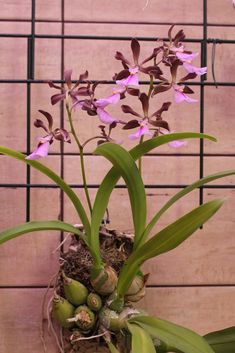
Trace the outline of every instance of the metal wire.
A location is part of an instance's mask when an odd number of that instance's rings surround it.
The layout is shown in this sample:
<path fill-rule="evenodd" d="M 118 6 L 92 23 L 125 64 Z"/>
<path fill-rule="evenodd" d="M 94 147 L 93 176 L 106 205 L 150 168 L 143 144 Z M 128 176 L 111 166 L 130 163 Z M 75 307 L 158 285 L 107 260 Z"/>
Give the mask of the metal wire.
<path fill-rule="evenodd" d="M 86 35 L 71 35 L 65 34 L 65 23 L 85 23 L 88 21 L 66 21 L 64 15 L 64 0 L 61 0 L 61 20 L 37 20 L 35 10 L 35 0 L 31 0 L 31 19 L 0 19 L 0 22 L 31 22 L 31 30 L 29 34 L 18 33 L 10 34 L 0 34 L 0 38 L 24 38 L 27 42 L 27 79 L 0 79 L 0 84 L 19 84 L 26 85 L 27 90 L 26 103 L 27 103 L 26 126 L 27 140 L 24 153 L 30 154 L 31 148 L 31 138 L 30 134 L 31 128 L 31 91 L 32 85 L 45 83 L 45 80 L 34 79 L 35 65 L 35 43 L 37 39 L 44 39 L 46 40 L 61 39 L 61 59 L 60 78 L 55 78 L 54 82 L 64 84 L 63 78 L 65 54 L 64 45 L 65 40 L 93 40 L 98 41 L 102 40 L 111 41 L 129 41 L 133 38 L 129 36 L 108 36 Z M 208 44 L 235 44 L 235 40 L 215 38 L 208 38 L 207 31 L 208 26 L 217 26 L 232 27 L 235 25 L 225 24 L 218 24 L 208 23 L 207 18 L 207 0 L 203 0 L 203 23 L 175 23 L 183 25 L 203 26 L 203 38 L 190 38 L 184 41 L 191 43 L 199 43 L 201 47 L 201 66 L 207 66 L 207 48 Z M 37 184 L 31 182 L 31 176 L 30 167 L 26 166 L 26 183 L 0 183 L 0 188 L 18 188 L 26 190 L 26 221 L 30 221 L 30 190 L 35 188 L 58 189 L 57 185 L 41 183 Z M 201 138 L 199 153 L 150 153 L 148 157 L 156 156 L 175 157 L 198 157 L 199 169 L 199 176 L 201 179 L 204 175 L 204 157 L 234 157 L 235 154 L 219 153 L 205 153 L 203 140 Z M 212 86 L 235 87 L 235 82 L 208 82 L 206 77 L 202 76 L 199 82 L 187 82 L 187 84 L 200 87 L 200 132 L 204 132 L 205 114 L 205 89 Z M 38 22 L 57 22 L 61 23 L 61 34 L 36 34 L 34 25 Z M 199 188 L 199 203 L 202 204 L 204 199 L 204 189 L 235 189 L 235 184 L 204 185 Z M 53 156 L 60 156 L 60 176 L 64 178 L 65 156 L 74 156 L 79 154 L 64 151 L 63 143 L 60 146 L 60 153 L 49 153 Z M 182 184 L 147 184 L 145 189 L 180 189 L 187 186 Z M 60 210 L 59 219 L 64 220 L 64 194 L 60 190 Z M 63 103 L 61 103 L 60 110 L 60 122 L 62 128 L 64 125 L 64 114 Z M 158 38 L 150 37 L 136 37 L 140 41 L 149 41 L 154 42 Z M 162 24 L 166 25 L 169 23 L 153 22 L 140 22 L 137 24 L 154 25 Z M 77 189 L 83 188 L 83 184 L 71 184 L 70 186 Z M 116 21 L 117 24 L 131 24 L 136 25 L 136 22 L 128 22 Z M 109 21 L 92 21 L 88 23 L 112 23 Z M 90 184 L 88 188 L 95 189 L 100 186 L 96 184 Z M 121 189 L 125 188 L 125 185 L 117 185 L 116 188 Z M 107 85 L 115 83 L 111 80 L 106 80 Z M 146 81 L 139 82 L 144 85 L 149 83 Z M 213 65 L 213 74 L 215 77 L 215 69 Z M 63 239 L 63 233 L 61 233 L 61 242 Z M 168 37 L 163 39 L 168 42 Z M 86 153 L 87 157 L 92 154 Z M 39 286 L 40 289 L 45 286 Z"/>

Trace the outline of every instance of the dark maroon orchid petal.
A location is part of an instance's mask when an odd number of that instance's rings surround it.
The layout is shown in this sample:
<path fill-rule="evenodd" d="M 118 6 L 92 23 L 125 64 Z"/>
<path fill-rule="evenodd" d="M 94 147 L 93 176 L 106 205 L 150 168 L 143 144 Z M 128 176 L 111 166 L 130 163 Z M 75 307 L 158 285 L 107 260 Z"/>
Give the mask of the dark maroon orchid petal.
<path fill-rule="evenodd" d="M 39 110 L 39 112 L 45 116 L 48 122 L 49 130 L 51 131 L 53 124 L 53 119 L 50 113 L 47 112 L 42 110 Z"/>
<path fill-rule="evenodd" d="M 87 99 L 86 98 L 83 102 L 82 108 L 83 110 L 87 110 L 93 108 L 94 108 L 94 107 L 91 100 Z"/>
<path fill-rule="evenodd" d="M 177 59 L 173 61 L 171 66 L 170 69 L 172 77 L 173 82 L 175 82 L 177 74 L 177 70 L 180 65 L 182 65 L 182 62 L 181 64 L 180 60 Z"/>
<path fill-rule="evenodd" d="M 139 56 L 140 54 L 140 45 L 137 39 L 133 38 L 131 42 L 131 47 L 133 55 L 133 57 L 135 65 L 138 65 Z"/>
<path fill-rule="evenodd" d="M 178 82 L 184 82 L 188 80 L 194 79 L 198 76 L 197 75 L 196 73 L 190 73 L 188 74 L 179 80 Z"/>
<path fill-rule="evenodd" d="M 168 35 L 169 41 L 172 41 L 172 31 L 175 25 L 174 23 L 173 25 L 171 25 L 168 31 Z"/>
<path fill-rule="evenodd" d="M 158 66 L 149 66 L 145 68 L 143 67 L 140 68 L 140 71 L 146 74 L 154 76 L 154 78 L 159 78 L 162 74 L 163 72 L 161 70 Z"/>
<path fill-rule="evenodd" d="M 71 141 L 68 131 L 62 128 L 58 128 L 54 130 L 53 135 L 55 139 L 65 142 L 71 143 Z"/>
<path fill-rule="evenodd" d="M 77 90 L 73 91 L 72 95 L 77 96 L 89 96 L 89 88 L 87 87 L 79 87 Z"/>
<path fill-rule="evenodd" d="M 171 88 L 171 84 L 157 84 L 159 85 L 155 86 L 153 90 L 151 95 L 152 97 L 157 94 L 160 93 L 167 91 Z"/>
<path fill-rule="evenodd" d="M 128 69 L 125 69 L 121 71 L 117 74 L 116 74 L 114 79 L 117 80 L 121 80 L 127 78 L 130 74 L 130 73 Z"/>
<path fill-rule="evenodd" d="M 117 122 L 114 121 L 114 122 L 109 125 L 109 132 L 111 132 L 111 130 L 115 128 L 117 126 Z"/>
<path fill-rule="evenodd" d="M 191 94 L 195 93 L 194 92 L 190 87 L 185 85 L 183 89 L 183 93 Z"/>
<path fill-rule="evenodd" d="M 91 100 L 84 100 L 82 104 L 82 108 L 81 106 L 82 110 L 88 111 L 87 112 L 87 114 L 91 116 L 93 116 L 97 115 L 96 109 L 97 108 L 93 106 L 95 105 L 93 105 Z"/>
<path fill-rule="evenodd" d="M 136 88 L 134 88 L 128 87 L 127 89 L 127 93 L 133 96 L 139 96 L 140 92 L 140 90 Z"/>
<path fill-rule="evenodd" d="M 135 119 L 133 120 L 131 120 L 124 125 L 122 129 L 125 130 L 132 129 L 137 127 L 140 126 L 139 121 Z"/>
<path fill-rule="evenodd" d="M 72 84 L 71 78 L 72 72 L 72 71 L 70 68 L 69 70 L 65 70 L 64 73 L 64 78 L 67 85 L 69 89 L 71 88 Z"/>
<path fill-rule="evenodd" d="M 159 109 L 151 115 L 151 117 L 156 116 L 154 117 L 160 118 L 162 114 L 164 111 L 168 111 L 169 108 L 171 104 L 171 102 L 166 102 L 164 103 L 163 103 L 160 109 Z"/>
<path fill-rule="evenodd" d="M 180 41 L 181 42 L 185 39 L 185 35 L 183 31 L 184 30 L 180 30 L 175 36 L 173 40 L 175 48 L 176 47 L 180 45 Z"/>
<path fill-rule="evenodd" d="M 157 127 L 163 128 L 169 131 L 170 131 L 169 125 L 166 121 L 162 120 L 149 120 L 149 123 L 154 126 Z"/>
<path fill-rule="evenodd" d="M 115 55 L 115 57 L 118 61 L 119 60 L 128 65 L 130 65 L 130 63 L 124 56 L 121 52 L 117 51 Z"/>
<path fill-rule="evenodd" d="M 151 60 L 156 58 L 158 54 L 162 51 L 163 47 L 161 46 L 157 48 L 154 48 L 153 53 L 142 62 L 141 65 L 142 65 Z"/>
<path fill-rule="evenodd" d="M 51 97 L 51 104 L 54 105 L 59 102 L 63 100 L 64 98 L 65 100 L 66 94 L 64 93 L 60 93 L 62 94 L 56 94 Z"/>
<path fill-rule="evenodd" d="M 121 108 L 124 113 L 132 114 L 133 115 L 139 117 L 141 117 L 141 115 L 140 115 L 131 108 L 130 106 L 126 105 L 122 105 Z"/>
<path fill-rule="evenodd" d="M 149 103 L 149 99 L 147 95 L 145 94 L 147 93 L 141 93 L 139 97 L 140 102 L 141 100 L 142 108 L 144 113 L 144 117 L 148 117 Z"/>
<path fill-rule="evenodd" d="M 87 70 L 83 73 L 81 75 L 80 73 L 79 80 L 77 81 L 81 82 L 85 80 L 87 80 L 89 74 Z"/>
<path fill-rule="evenodd" d="M 63 88 L 62 87 L 55 84 L 51 81 L 48 81 L 48 83 L 49 87 L 54 88 L 60 90 L 64 91 L 63 90 Z"/>
<path fill-rule="evenodd" d="M 37 128 L 43 128 L 47 133 L 51 133 L 49 131 L 42 120 L 38 119 L 37 118 L 34 122 L 34 126 Z"/>

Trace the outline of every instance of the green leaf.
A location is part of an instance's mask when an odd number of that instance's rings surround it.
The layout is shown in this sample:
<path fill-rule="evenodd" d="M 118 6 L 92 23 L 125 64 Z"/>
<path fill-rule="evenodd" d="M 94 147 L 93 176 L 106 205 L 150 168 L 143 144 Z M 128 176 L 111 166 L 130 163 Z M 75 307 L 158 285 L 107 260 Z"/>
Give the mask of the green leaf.
<path fill-rule="evenodd" d="M 44 230 L 58 230 L 72 233 L 77 235 L 84 239 L 83 235 L 79 229 L 67 223 L 61 221 L 55 220 L 51 220 L 53 221 L 35 221 L 29 222 L 7 229 L 0 233 L 0 244 L 1 244 L 16 237 L 26 233 Z"/>
<path fill-rule="evenodd" d="M 92 238 L 99 238 L 99 229 L 108 204 L 109 199 L 113 189 L 118 181 L 121 175 L 120 171 L 114 167 L 112 167 L 103 180 L 97 192 L 95 200 L 93 207 L 92 216 L 92 231 L 93 233 Z M 195 138 L 205 138 L 213 141 L 217 140 L 212 136 L 200 133 L 188 132 L 183 133 L 175 133 L 159 136 L 155 138 L 148 140 L 144 142 L 140 145 L 138 145 L 131 150 L 129 152 L 135 161 L 144 155 L 144 154 L 149 152 L 153 149 L 167 143 L 175 140 Z"/>
<path fill-rule="evenodd" d="M 141 316 L 137 316 L 128 320 L 130 323 L 134 323 L 139 325 L 145 330 L 152 336 L 156 337 L 164 342 L 169 347 L 169 351 L 173 351 L 177 350 L 181 351 L 185 353 L 214 353 L 213 349 L 210 346 L 203 337 L 192 331 L 188 329 L 165 320 L 160 319 L 155 317 Z"/>
<path fill-rule="evenodd" d="M 207 176 L 201 179 L 186 187 L 182 190 L 176 194 L 169 200 L 167 202 L 156 214 L 152 219 L 146 228 L 142 237 L 142 242 L 144 242 L 147 237 L 156 223 L 165 211 L 169 209 L 173 204 L 181 198 L 197 188 L 201 187 L 203 185 L 213 181 L 220 178 L 235 174 L 235 170 L 230 170 L 222 172 L 221 172 Z"/>
<path fill-rule="evenodd" d="M 120 273 L 117 288 L 117 292 L 119 296 L 124 296 L 139 268 L 145 261 L 175 248 L 179 245 L 198 229 L 203 224 L 222 206 L 224 200 L 218 199 L 204 204 L 196 208 L 162 230 L 131 254 Z"/>
<path fill-rule="evenodd" d="M 234 353 L 235 351 L 235 326 L 218 331 L 212 332 L 204 336 L 205 340 L 210 344 L 215 353 Z"/>
<path fill-rule="evenodd" d="M 147 331 L 142 328 L 138 325 L 131 323 L 127 324 L 128 329 L 131 333 L 132 337 L 132 348 L 131 352 L 134 353 L 156 353 L 156 351 L 152 340 L 150 336 Z"/>
<path fill-rule="evenodd" d="M 78 214 L 85 229 L 86 234 L 89 235 L 90 233 L 90 224 L 85 211 L 79 199 L 72 189 L 71 189 L 67 183 L 49 168 L 45 166 L 37 161 L 31 160 L 27 160 L 25 159 L 25 155 L 19 152 L 9 148 L 2 146 L 0 146 L 0 153 L 7 155 L 16 159 L 20 160 L 25 163 L 40 171 L 42 173 L 46 175 L 58 185 L 67 195 L 70 199 L 74 206 Z"/>
<path fill-rule="evenodd" d="M 111 341 L 107 341 L 106 339 L 106 344 L 107 344 L 111 353 L 121 353 L 119 351 L 114 345 Z"/>
<path fill-rule="evenodd" d="M 127 186 L 130 200 L 131 204 L 133 221 L 135 233 L 134 247 L 135 249 L 135 242 L 138 242 L 145 228 L 146 218 L 146 197 L 144 185 L 138 169 L 135 162 L 129 153 L 122 147 L 116 144 L 110 143 L 104 143 L 99 146 L 94 152 L 107 158 L 113 165 L 119 173 L 124 179 Z M 98 226 L 96 225 L 97 219 L 92 216 L 91 227 L 91 233 L 93 236 L 93 223 L 95 220 L 95 225 L 94 230 Z M 94 233 L 94 239 L 91 235 L 91 245 L 97 239 Z M 98 201 L 102 208 L 103 199 Z"/>
<path fill-rule="evenodd" d="M 214 142 L 216 142 L 217 141 L 215 137 L 206 134 L 193 132 L 184 132 L 180 133 L 173 133 L 156 137 L 157 138 L 150 139 L 134 147 L 130 152 L 134 160 L 136 160 L 153 149 L 160 146 L 175 140 L 179 140 L 186 139 L 195 138 L 208 139 Z"/>

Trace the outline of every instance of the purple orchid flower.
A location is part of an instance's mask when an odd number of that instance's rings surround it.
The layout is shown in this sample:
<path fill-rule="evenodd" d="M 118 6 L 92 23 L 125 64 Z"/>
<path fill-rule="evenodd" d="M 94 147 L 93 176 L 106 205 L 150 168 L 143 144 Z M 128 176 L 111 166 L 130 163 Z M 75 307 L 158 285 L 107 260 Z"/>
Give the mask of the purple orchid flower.
<path fill-rule="evenodd" d="M 24 159 L 31 160 L 35 160 L 39 159 L 48 155 L 50 143 L 52 143 L 53 139 L 53 137 L 52 135 L 48 135 L 48 136 L 40 138 L 39 137 L 39 142 L 37 148 L 28 156 Z"/>
<path fill-rule="evenodd" d="M 68 94 L 71 98 L 73 103 L 73 108 L 77 104 L 79 107 L 79 102 L 77 96 L 88 96 L 89 92 L 88 87 L 78 87 L 80 83 L 86 79 L 87 79 L 88 75 L 88 71 L 87 71 L 79 76 L 79 80 L 73 85 L 72 84 L 71 75 L 72 77 L 72 70 L 69 69 L 64 71 L 64 77 L 67 88 L 56 85 L 51 81 L 48 82 L 49 86 L 61 91 L 61 93 L 53 95 L 51 98 L 51 102 L 53 106 L 54 105 L 59 102 L 65 99 Z"/>
<path fill-rule="evenodd" d="M 124 87 L 133 86 L 139 86 L 139 80 L 138 76 L 139 68 L 137 67 L 133 67 L 135 68 L 129 68 L 128 70 L 130 74 L 131 75 L 127 76 L 128 77 L 120 80 L 117 80 L 116 83 L 117 84 Z"/>
<path fill-rule="evenodd" d="M 163 73 L 157 65 L 154 65 L 146 67 L 142 66 L 149 61 L 156 58 L 158 54 L 161 50 L 161 48 L 154 48 L 153 53 L 139 64 L 140 49 L 140 45 L 137 39 L 133 38 L 131 42 L 131 47 L 133 58 L 133 64 L 127 59 L 125 57 L 121 52 L 117 51 L 115 57 L 116 59 L 121 61 L 124 69 L 116 75 L 115 79 L 117 84 L 124 87 L 135 86 L 139 86 L 138 72 L 142 72 L 149 75 L 153 75 L 156 79 Z"/>
<path fill-rule="evenodd" d="M 118 88 L 113 90 L 113 94 L 105 98 L 102 98 L 95 101 L 94 104 L 97 109 L 96 110 L 98 116 L 102 123 L 107 124 L 117 123 L 119 121 L 118 120 L 110 115 L 104 108 L 110 104 L 116 104 L 120 101 L 121 95 L 125 90 L 125 88 L 121 87 Z"/>
<path fill-rule="evenodd" d="M 144 93 L 139 94 L 139 99 L 141 102 L 143 111 L 143 115 L 141 115 L 137 112 L 133 110 L 130 106 L 126 105 L 121 106 L 123 112 L 133 115 L 138 118 L 129 121 L 124 125 L 123 129 L 125 130 L 129 129 L 138 128 L 136 133 L 128 135 L 131 140 L 139 139 L 142 136 L 146 135 L 153 136 L 157 133 L 160 128 L 165 128 L 163 129 L 169 130 L 168 122 L 164 121 L 161 116 L 163 112 L 168 110 L 171 104 L 170 102 L 163 103 L 162 107 L 150 115 L 149 112 L 149 97 Z M 149 125 L 152 126 L 151 131 L 150 130 Z"/>
<path fill-rule="evenodd" d="M 137 123 L 139 123 L 139 127 L 136 132 L 137 133 L 131 134 L 128 136 L 130 140 L 134 140 L 138 139 L 142 136 L 147 135 L 151 136 L 154 134 L 150 132 L 148 125 L 148 121 L 146 120 L 141 120 Z"/>
<path fill-rule="evenodd" d="M 37 147 L 28 157 L 27 155 L 25 159 L 30 160 L 36 160 L 40 158 L 45 157 L 47 156 L 49 151 L 49 147 L 52 143 L 54 139 L 70 143 L 71 141 L 68 133 L 65 129 L 61 128 L 57 128 L 53 130 L 52 129 L 53 123 L 53 119 L 50 113 L 40 110 L 38 111 L 45 116 L 47 120 L 48 124 L 48 128 L 41 119 L 36 119 L 34 123 L 34 126 L 38 128 L 43 128 L 43 130 L 47 132 L 47 135 L 39 138 L 39 142 Z"/>
<path fill-rule="evenodd" d="M 188 73 L 195 73 L 199 76 L 203 75 L 207 73 L 207 67 L 197 67 L 191 64 L 191 61 L 195 59 L 199 54 L 200 53 L 190 53 L 176 52 L 176 57 L 182 62 L 184 67 Z"/>
<path fill-rule="evenodd" d="M 191 98 L 186 95 L 186 93 L 190 94 L 194 92 L 187 86 L 181 85 L 173 85 L 174 90 L 175 94 L 175 101 L 176 103 L 180 103 L 184 101 L 186 101 L 188 103 L 195 103 L 199 101 Z"/>

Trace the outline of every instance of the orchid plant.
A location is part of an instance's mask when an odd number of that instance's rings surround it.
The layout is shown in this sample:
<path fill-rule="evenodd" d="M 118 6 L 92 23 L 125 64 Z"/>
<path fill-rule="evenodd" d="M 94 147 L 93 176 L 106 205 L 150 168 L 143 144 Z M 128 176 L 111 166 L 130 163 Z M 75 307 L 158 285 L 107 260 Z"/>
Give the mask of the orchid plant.
<path fill-rule="evenodd" d="M 196 67 L 191 63 L 199 54 L 188 50 L 183 43 L 185 36 L 182 29 L 173 36 L 173 25 L 168 32 L 168 41 L 157 41 L 157 45 L 146 59 L 140 60 L 140 45 L 137 39 L 132 39 L 131 44 L 132 59 L 118 51 L 114 58 L 122 63 L 122 70 L 112 77 L 116 84 L 107 97 L 99 98 L 99 87 L 106 82 L 91 81 L 88 77 L 88 72 L 82 73 L 77 81 L 72 81 L 72 70 L 66 70 L 64 74 L 65 85 L 60 86 L 50 81 L 48 86 L 59 91 L 51 96 L 52 106 L 64 101 L 69 125 L 67 129 L 58 127 L 54 129 L 54 120 L 49 112 L 40 109 L 41 118 L 36 119 L 34 126 L 43 130 L 44 134 L 39 138 L 37 148 L 27 156 L 9 148 L 1 146 L 0 153 L 16 158 L 45 174 L 61 188 L 73 204 L 82 225 L 78 227 L 58 220 L 29 222 L 3 231 L 0 235 L 0 244 L 28 232 L 44 230 L 58 230 L 71 233 L 88 251 L 92 260 L 88 284 L 77 278 L 69 278 L 62 270 L 61 277 L 63 284 L 62 296 L 56 293 L 52 301 L 52 314 L 62 327 L 87 339 L 101 336 L 112 353 L 123 352 L 146 353 L 154 352 L 213 353 L 233 353 L 235 348 L 235 329 L 231 328 L 202 337 L 188 329 L 159 318 L 147 315 L 134 308 L 131 303 L 140 300 L 145 294 L 145 287 L 148 276 L 141 272 L 141 265 L 149 259 L 171 250 L 178 246 L 215 214 L 223 204 L 223 200 L 217 199 L 206 203 L 197 207 L 160 231 L 156 234 L 152 234 L 153 229 L 161 216 L 177 201 L 196 189 L 219 178 L 235 174 L 235 169 L 207 176 L 184 188 L 167 201 L 156 213 L 150 222 L 146 224 L 147 212 L 145 187 L 142 178 L 142 157 L 151 150 L 168 143 L 170 148 L 177 148 L 185 145 L 187 139 L 205 139 L 216 141 L 214 137 L 205 134 L 192 132 L 172 132 L 165 116 L 173 103 L 169 100 L 158 106 L 157 96 L 171 91 L 175 103 L 196 103 L 197 99 L 191 98 L 193 91 L 186 83 L 208 72 L 206 67 Z M 101 252 L 100 233 L 111 194 L 120 177 L 124 179 L 129 195 L 133 222 L 134 234 L 130 253 L 123 266 L 118 272 L 104 260 Z M 82 203 L 76 194 L 62 178 L 49 168 L 36 160 L 48 156 L 50 145 L 56 140 L 71 143 L 71 138 L 75 141 L 79 152 L 81 171 L 86 199 L 89 209 L 87 214 Z M 93 205 L 88 189 L 84 155 L 84 151 L 89 143 L 95 139 L 98 145 L 93 154 L 103 156 L 112 163 L 112 167 L 99 186 Z M 74 124 L 73 115 L 82 111 L 100 122 L 98 134 L 85 141 L 81 141 Z M 113 135 L 117 128 L 131 131 L 129 139 L 138 143 L 128 152 Z M 109 113 L 109 106 L 119 105 L 127 118 L 120 119 Z M 140 103 L 141 111 L 137 111 L 127 104 L 120 104 L 129 96 Z M 147 91 L 143 91 L 140 85 L 140 74 L 148 78 L 149 85 Z M 179 77 L 179 68 L 185 71 L 184 77 Z M 63 345 L 59 345 L 60 351 L 64 352 Z"/>

